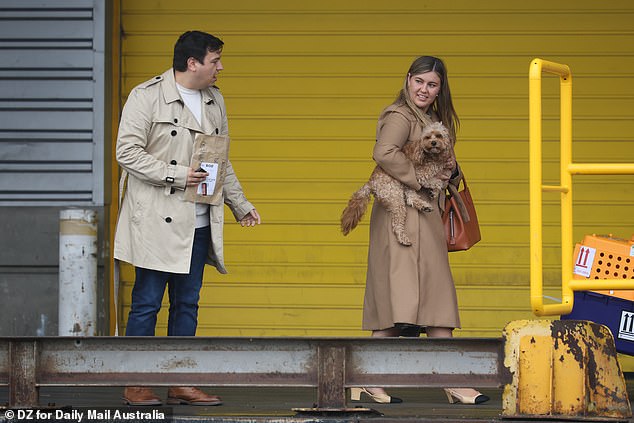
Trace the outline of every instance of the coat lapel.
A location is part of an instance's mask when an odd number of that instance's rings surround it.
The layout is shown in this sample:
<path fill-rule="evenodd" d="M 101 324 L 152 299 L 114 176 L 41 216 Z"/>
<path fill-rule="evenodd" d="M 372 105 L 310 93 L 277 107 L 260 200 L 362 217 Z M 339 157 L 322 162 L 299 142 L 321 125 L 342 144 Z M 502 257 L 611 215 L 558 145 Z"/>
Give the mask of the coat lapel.
<path fill-rule="evenodd" d="M 185 106 L 176 86 L 173 69 L 170 69 L 163 74 L 164 87 L 163 92 L 165 102 L 168 104 L 179 102 L 181 111 L 179 116 L 174 116 L 178 121 L 179 126 L 184 127 L 193 131 L 202 133 L 203 129 L 189 109 Z M 204 102 L 203 104 L 203 112 L 204 110 Z M 204 91 L 203 93 L 203 100 L 204 98 Z"/>

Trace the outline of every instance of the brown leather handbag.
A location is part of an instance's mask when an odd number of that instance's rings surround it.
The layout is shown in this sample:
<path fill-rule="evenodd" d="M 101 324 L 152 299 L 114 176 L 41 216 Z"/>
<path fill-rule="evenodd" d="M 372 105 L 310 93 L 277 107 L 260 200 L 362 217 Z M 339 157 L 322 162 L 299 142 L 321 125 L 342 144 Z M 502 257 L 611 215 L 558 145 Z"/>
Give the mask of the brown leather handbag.
<path fill-rule="evenodd" d="M 442 218 L 446 234 L 448 251 L 463 251 L 468 249 L 480 241 L 481 237 L 477 216 L 472 198 L 465 178 L 463 178 L 464 189 L 460 191 L 456 186 L 449 184 L 448 189 L 449 193 L 446 195 L 445 204 L 445 209 L 443 213 Z"/>

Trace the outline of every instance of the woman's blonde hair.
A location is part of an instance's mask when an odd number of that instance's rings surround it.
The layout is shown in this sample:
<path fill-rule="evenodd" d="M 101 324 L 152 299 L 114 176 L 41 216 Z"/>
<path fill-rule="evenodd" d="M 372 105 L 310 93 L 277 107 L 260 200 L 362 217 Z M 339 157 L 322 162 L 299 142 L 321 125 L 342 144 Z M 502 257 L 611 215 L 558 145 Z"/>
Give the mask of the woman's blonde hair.
<path fill-rule="evenodd" d="M 441 59 L 431 56 L 421 56 L 412 63 L 405 78 L 404 85 L 394 103 L 407 105 L 423 126 L 429 125 L 431 119 L 422 112 L 414 103 L 408 94 L 409 82 L 409 77 L 411 76 L 429 72 L 435 72 L 439 77 L 441 81 L 441 88 L 438 96 L 431 106 L 430 111 L 436 114 L 444 125 L 448 128 L 454 142 L 456 141 L 456 134 L 459 127 L 459 119 L 452 102 L 451 94 L 447 77 L 447 72 L 445 64 Z"/>

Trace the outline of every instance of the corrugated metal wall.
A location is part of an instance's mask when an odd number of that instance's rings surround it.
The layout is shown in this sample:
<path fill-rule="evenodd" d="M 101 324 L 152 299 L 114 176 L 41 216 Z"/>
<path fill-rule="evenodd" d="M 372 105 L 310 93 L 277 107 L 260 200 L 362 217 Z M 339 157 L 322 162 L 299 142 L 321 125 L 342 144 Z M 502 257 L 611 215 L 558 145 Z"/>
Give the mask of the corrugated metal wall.
<path fill-rule="evenodd" d="M 634 3 L 625 0 L 604 2 L 590 0 L 514 2 L 502 1 L 385 1 L 374 0 L 298 2 L 284 0 L 231 2 L 122 0 L 122 93 L 170 66 L 173 43 L 183 30 L 199 29 L 218 35 L 226 42 L 223 58 L 225 69 L 218 83 L 228 103 L 233 162 L 247 194 L 263 215 L 264 225 L 250 231 L 226 221 L 226 253 L 230 275 L 220 275 L 208 268 L 201 300 L 199 335 L 359 335 L 367 253 L 367 221 L 348 238 L 341 237 L 337 220 L 350 194 L 360 186 L 373 168 L 371 158 L 377 115 L 396 96 L 410 62 L 419 54 L 442 56 L 448 65 L 456 107 L 463 123 L 456 152 L 469 180 L 478 209 L 484 240 L 470 252 L 451 254 L 463 322 L 462 336 L 498 336 L 508 320 L 532 317 L 528 293 L 528 67 L 533 57 L 570 64 L 573 73 L 574 159 L 579 162 L 634 162 Z M 634 233 L 631 217 L 634 190 L 631 177 L 576 177 L 575 239 L 587 233 L 613 233 L 627 238 Z M 558 177 L 558 80 L 549 77 L 544 83 L 545 183 L 554 184 Z M 544 212 L 545 274 L 548 294 L 556 297 L 559 282 L 558 197 L 547 193 Z M 131 268 L 124 269 L 123 303 L 127 312 L 133 275 Z"/>
<path fill-rule="evenodd" d="M 0 5 L 0 241 L 0 309 L 3 317 L 0 322 L 0 336 L 57 335 L 58 313 L 59 215 L 62 208 L 80 205 L 94 207 L 102 223 L 104 212 L 104 169 L 110 171 L 111 164 L 104 160 L 104 120 L 104 106 L 105 2 L 101 0 L 1 0 Z M 102 311 L 109 298 L 105 295 L 98 300 L 98 330 L 100 334 L 107 317 Z M 104 229 L 101 222 L 99 228 L 100 251 L 107 251 L 108 243 L 103 240 Z M 103 292 L 103 271 L 98 271 L 98 292 Z M 101 270 L 104 255 L 99 254 L 99 265 Z"/>
<path fill-rule="evenodd" d="M 0 161 L 0 205 L 26 206 L 104 205 L 104 60 L 105 14 L 103 1 L 70 0 L 44 1 L 22 0 L 3 0 L 0 6 Z"/>

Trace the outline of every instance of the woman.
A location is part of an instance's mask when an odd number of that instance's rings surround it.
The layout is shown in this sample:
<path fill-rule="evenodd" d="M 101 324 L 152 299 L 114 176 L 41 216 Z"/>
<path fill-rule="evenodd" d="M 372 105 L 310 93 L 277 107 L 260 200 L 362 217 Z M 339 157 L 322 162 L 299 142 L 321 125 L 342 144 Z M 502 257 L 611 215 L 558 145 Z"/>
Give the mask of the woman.
<path fill-rule="evenodd" d="M 411 336 L 413 326 L 417 337 L 421 328 L 430 337 L 451 337 L 453 329 L 460 326 L 455 287 L 449 265 L 445 234 L 439 205 L 433 212 L 421 212 L 407 206 L 407 232 L 412 242 L 412 246 L 403 246 L 396 240 L 387 211 L 375 200 L 372 211 L 367 276 L 363 315 L 363 329 L 372 331 L 372 337 Z M 404 86 L 396 100 L 381 113 L 377 127 L 377 142 L 374 147 L 373 158 L 387 173 L 413 189 L 418 190 L 422 188 L 415 178 L 413 165 L 400 150 L 409 140 L 420 139 L 423 127 L 433 121 L 440 121 L 448 128 L 454 142 L 459 120 L 453 106 L 444 62 L 436 57 L 424 56 L 413 61 L 405 79 Z M 490 399 L 471 388 L 445 389 L 449 401 L 476 404 Z M 401 399 L 388 396 L 384 388 L 351 388 L 351 398 L 358 401 L 362 392 L 379 403 L 399 403 Z M 444 178 L 457 185 L 461 177 L 458 165 L 452 174 L 447 173 Z"/>

